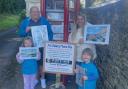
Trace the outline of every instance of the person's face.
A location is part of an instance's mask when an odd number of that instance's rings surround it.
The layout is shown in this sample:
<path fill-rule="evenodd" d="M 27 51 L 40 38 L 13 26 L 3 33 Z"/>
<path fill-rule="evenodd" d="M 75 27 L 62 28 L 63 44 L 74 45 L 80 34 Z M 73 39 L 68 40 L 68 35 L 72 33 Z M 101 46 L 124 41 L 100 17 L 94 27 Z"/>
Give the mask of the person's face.
<path fill-rule="evenodd" d="M 30 13 L 32 19 L 34 20 L 38 20 L 40 16 L 40 12 L 38 8 L 33 8 Z"/>
<path fill-rule="evenodd" d="M 30 40 L 25 40 L 24 42 L 24 46 L 27 47 L 32 47 L 32 41 Z"/>
<path fill-rule="evenodd" d="M 84 53 L 82 56 L 83 61 L 85 62 L 89 62 L 91 58 L 91 55 L 87 53 Z"/>
<path fill-rule="evenodd" d="M 77 23 L 79 27 L 83 27 L 84 26 L 86 22 L 84 17 L 82 16 L 78 16 L 77 19 L 76 23 Z"/>

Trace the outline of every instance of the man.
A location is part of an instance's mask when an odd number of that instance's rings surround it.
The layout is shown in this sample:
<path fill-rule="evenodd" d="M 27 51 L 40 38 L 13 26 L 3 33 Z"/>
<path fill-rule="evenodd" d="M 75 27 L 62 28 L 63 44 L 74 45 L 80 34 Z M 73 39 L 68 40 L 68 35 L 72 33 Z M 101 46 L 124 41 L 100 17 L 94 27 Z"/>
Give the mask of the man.
<path fill-rule="evenodd" d="M 31 26 L 47 25 L 45 26 L 47 26 L 48 38 L 50 42 L 53 38 L 53 33 L 51 29 L 51 25 L 49 23 L 46 19 L 47 18 L 45 18 L 41 16 L 40 17 L 40 12 L 38 7 L 33 6 L 33 7 L 30 8 L 30 17 L 28 17 L 22 21 L 20 26 L 19 33 L 20 37 L 32 36 L 31 33 Z M 38 61 L 39 69 L 40 71 L 39 72 L 41 76 L 41 84 L 42 88 L 46 88 L 46 82 L 45 84 L 44 74 L 42 70 L 43 60 L 43 47 L 39 48 L 39 49 L 41 53 L 41 59 L 42 60 Z"/>
<path fill-rule="evenodd" d="M 52 29 L 51 31 L 51 26 L 45 17 L 40 16 L 40 12 L 38 7 L 33 6 L 33 7 L 30 8 L 30 17 L 28 17 L 22 21 L 20 26 L 19 33 L 20 37 L 31 36 L 31 34 L 30 27 L 33 26 L 43 25 L 47 25 L 48 35 L 49 40 L 52 40 L 53 36 Z"/>

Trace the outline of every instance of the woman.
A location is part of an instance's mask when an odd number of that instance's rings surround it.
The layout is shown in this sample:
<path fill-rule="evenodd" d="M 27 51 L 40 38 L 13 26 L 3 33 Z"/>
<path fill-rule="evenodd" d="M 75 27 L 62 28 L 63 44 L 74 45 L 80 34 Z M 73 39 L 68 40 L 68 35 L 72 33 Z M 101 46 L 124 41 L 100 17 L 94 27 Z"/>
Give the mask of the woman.
<path fill-rule="evenodd" d="M 90 48 L 93 52 L 94 54 L 93 61 L 96 57 L 96 52 L 95 45 L 91 44 L 85 44 L 84 41 L 84 30 L 86 30 L 87 25 L 92 25 L 88 23 L 86 17 L 86 16 L 80 14 L 77 16 L 76 25 L 74 29 L 73 29 L 69 36 L 69 40 L 68 38 L 69 43 L 73 43 L 76 44 L 77 50 L 77 63 L 81 62 L 80 58 L 81 60 L 81 54 L 83 49 L 88 48 Z"/>

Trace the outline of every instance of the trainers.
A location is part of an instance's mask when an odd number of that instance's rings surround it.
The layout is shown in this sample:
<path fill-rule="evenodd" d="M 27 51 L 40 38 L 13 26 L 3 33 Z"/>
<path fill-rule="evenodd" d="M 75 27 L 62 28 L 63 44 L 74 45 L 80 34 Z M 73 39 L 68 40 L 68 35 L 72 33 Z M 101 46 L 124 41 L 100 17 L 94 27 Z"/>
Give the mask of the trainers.
<path fill-rule="evenodd" d="M 42 88 L 46 88 L 46 80 L 45 79 L 41 79 L 41 86 Z"/>

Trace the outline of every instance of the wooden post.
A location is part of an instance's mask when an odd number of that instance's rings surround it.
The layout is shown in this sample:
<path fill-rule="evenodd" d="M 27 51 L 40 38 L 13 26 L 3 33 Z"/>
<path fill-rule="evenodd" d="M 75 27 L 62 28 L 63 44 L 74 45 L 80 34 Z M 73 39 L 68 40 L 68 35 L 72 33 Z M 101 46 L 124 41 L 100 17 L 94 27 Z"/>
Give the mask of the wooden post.
<path fill-rule="evenodd" d="M 59 88 L 60 84 L 61 74 L 56 74 L 56 88 Z"/>

